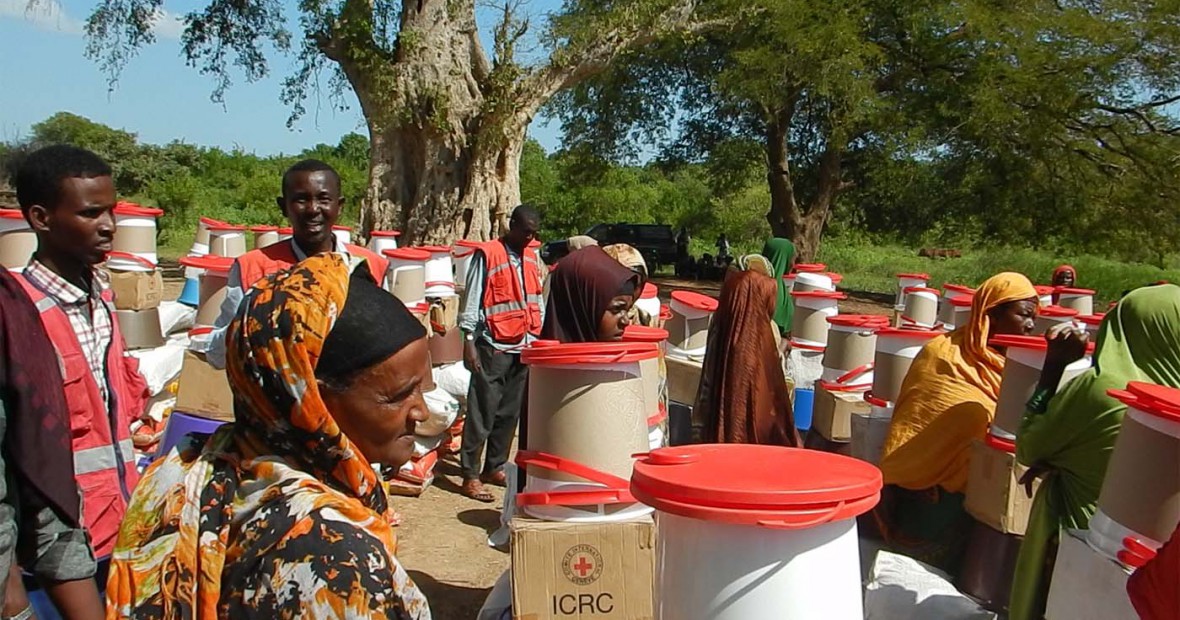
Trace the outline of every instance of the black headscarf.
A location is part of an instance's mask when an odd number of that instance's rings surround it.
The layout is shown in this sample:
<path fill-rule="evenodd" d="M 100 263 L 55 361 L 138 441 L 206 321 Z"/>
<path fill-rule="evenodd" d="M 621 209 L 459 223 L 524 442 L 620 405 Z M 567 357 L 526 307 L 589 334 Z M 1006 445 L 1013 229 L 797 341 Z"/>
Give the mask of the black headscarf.
<path fill-rule="evenodd" d="M 424 326 L 410 314 L 402 302 L 377 285 L 366 267 L 362 266 L 352 271 L 344 307 L 325 340 L 316 368 L 317 378 L 344 379 L 358 372 L 383 361 L 411 343 L 427 335 Z"/>
<path fill-rule="evenodd" d="M 546 307 L 546 316 L 541 338 L 567 342 L 596 342 L 599 323 L 614 297 L 621 295 L 634 295 L 638 284 L 638 275 L 620 264 L 597 246 L 590 246 L 571 253 L 561 261 L 551 275 L 549 298 Z"/>

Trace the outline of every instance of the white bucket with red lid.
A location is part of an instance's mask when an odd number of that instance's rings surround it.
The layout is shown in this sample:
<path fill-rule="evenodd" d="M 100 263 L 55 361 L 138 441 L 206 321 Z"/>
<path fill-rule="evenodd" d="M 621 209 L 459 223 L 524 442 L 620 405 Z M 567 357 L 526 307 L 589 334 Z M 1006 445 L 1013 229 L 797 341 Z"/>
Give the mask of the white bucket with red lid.
<path fill-rule="evenodd" d="M 802 292 L 817 291 L 835 291 L 835 286 L 830 275 L 823 272 L 797 272 L 794 281 L 793 290 Z"/>
<path fill-rule="evenodd" d="M 278 226 L 262 225 L 258 225 L 249 227 L 249 231 L 253 234 L 253 239 L 254 249 L 262 249 L 279 242 L 280 239 Z"/>
<path fill-rule="evenodd" d="M 1090 545 L 1109 558 L 1122 561 L 1119 555 L 1131 541 L 1155 551 L 1170 538 L 1180 520 L 1180 390 L 1148 383 L 1130 382 L 1124 390 L 1110 390 L 1110 395 L 1128 406 L 1109 461 L 1098 501 L 1098 509 L 1091 521 L 1087 536 Z"/>
<path fill-rule="evenodd" d="M 20 271 L 25 268 L 38 246 L 36 235 L 19 209 L 0 209 L 0 265 L 10 270 Z"/>
<path fill-rule="evenodd" d="M 456 288 L 466 290 L 466 282 L 470 264 L 475 252 L 482 246 L 479 242 L 461 239 L 457 241 L 451 246 L 451 250 L 455 272 L 455 280 Z"/>
<path fill-rule="evenodd" d="M 1027 409 L 1027 404 L 1039 383 L 1047 350 L 1047 340 L 1040 336 L 1000 335 L 989 340 L 989 345 L 994 348 L 1004 348 L 1006 359 L 993 422 L 990 427 L 990 434 L 1009 441 L 1015 441 L 1020 424 Z M 1065 369 L 1058 390 L 1091 366 L 1091 358 L 1087 356 L 1070 364 Z M 1088 349 L 1094 350 L 1092 343 Z"/>
<path fill-rule="evenodd" d="M 876 315 L 855 315 L 842 314 L 826 318 L 829 325 L 827 348 L 824 360 L 824 367 L 839 375 L 873 362 L 876 348 L 876 331 L 888 327 L 889 323 L 888 317 Z M 825 380 L 836 380 L 829 378 L 825 376 Z"/>
<path fill-rule="evenodd" d="M 957 296 L 949 298 L 944 296 L 939 306 L 938 322 L 940 327 L 948 331 L 952 331 L 969 322 L 973 301 L 973 296 Z"/>
<path fill-rule="evenodd" d="M 280 227 L 278 231 L 280 241 L 287 241 L 291 239 L 293 235 L 293 227 Z"/>
<path fill-rule="evenodd" d="M 654 397 L 652 384 L 644 381 L 644 363 L 659 359 L 657 345 L 647 342 L 580 343 L 567 344 L 546 342 L 523 349 L 520 360 L 529 367 L 527 449 L 538 462 L 517 461 L 527 469 L 525 491 L 517 496 L 517 503 L 526 513 L 539 519 L 562 521 L 607 521 L 633 518 L 651 512 L 628 495 L 617 494 L 628 489 L 613 483 L 628 480 L 635 455 L 649 450 L 650 399 Z M 613 500 L 596 495 L 604 490 L 616 495 Z M 556 461 L 577 466 L 547 467 Z M 533 502 L 534 495 L 544 495 L 544 501 Z M 609 424 L 602 414 L 609 411 Z"/>
<path fill-rule="evenodd" d="M 1076 320 L 1083 325 L 1087 334 L 1091 342 L 1096 342 L 1099 330 L 1106 315 L 1104 312 L 1099 314 L 1095 314 L 1078 316 Z"/>
<path fill-rule="evenodd" d="M 891 402 L 878 398 L 870 392 L 866 392 L 864 399 L 870 406 L 870 412 L 869 416 L 857 415 L 852 415 L 852 429 L 851 456 L 875 465 L 879 464 L 885 442 L 887 438 L 895 404 Z"/>
<path fill-rule="evenodd" d="M 1044 334 L 1055 325 L 1063 323 L 1074 323 L 1079 314 L 1077 310 L 1054 305 L 1040 307 L 1035 322 L 1034 333 L 1039 334 Z"/>
<path fill-rule="evenodd" d="M 213 325 L 220 314 L 221 305 L 225 298 L 229 273 L 234 262 L 232 258 L 209 255 L 202 257 L 184 257 L 180 259 L 180 264 L 201 270 L 200 280 L 198 311 L 193 324 L 200 326 Z"/>
<path fill-rule="evenodd" d="M 666 368 L 664 360 L 664 352 L 668 335 L 667 331 L 660 328 L 637 325 L 630 325 L 624 330 L 623 342 L 645 342 L 655 344 L 659 352 L 659 357 L 649 360 L 641 360 L 640 364 L 645 386 L 644 391 L 647 402 L 649 441 L 650 450 L 665 446 L 664 422 L 667 418 L 666 393 Z"/>
<path fill-rule="evenodd" d="M 332 225 L 332 233 L 336 239 L 337 245 L 337 249 L 340 249 L 351 243 L 352 239 L 352 228 L 344 225 Z"/>
<path fill-rule="evenodd" d="M 137 254 L 118 251 L 112 251 L 107 253 L 105 265 L 108 269 L 117 271 L 147 273 L 154 272 L 157 268 L 157 264 Z"/>
<path fill-rule="evenodd" d="M 401 233 L 393 230 L 388 231 L 374 230 L 369 233 L 368 249 L 380 256 L 386 250 L 398 249 L 397 239 Z"/>
<path fill-rule="evenodd" d="M 764 619 L 817 620 L 859 620 L 863 618 L 860 562 L 856 517 L 872 509 L 879 500 L 883 477 L 876 467 L 855 459 L 820 451 L 757 445 L 729 444 L 684 446 L 653 451 L 636 462 L 631 479 L 631 494 L 657 510 L 655 612 L 656 620 L 741 620 Z"/>
<path fill-rule="evenodd" d="M 839 314 L 838 301 L 848 298 L 845 294 L 831 291 L 792 291 L 795 308 L 792 320 L 791 334 L 793 347 L 800 345 L 826 347 L 828 342 L 829 318 Z"/>
<path fill-rule="evenodd" d="M 673 316 L 664 324 L 669 334 L 668 356 L 684 359 L 702 359 L 706 352 L 709 327 L 712 315 L 718 309 L 718 301 L 710 297 L 689 291 L 675 291 L 671 294 L 670 309 Z"/>
<path fill-rule="evenodd" d="M 226 225 L 226 223 L 212 218 L 204 217 L 200 217 L 198 221 L 198 226 L 195 235 L 193 243 L 188 254 L 190 256 L 203 256 L 210 254 L 210 237 L 209 228 L 212 226 Z"/>
<path fill-rule="evenodd" d="M 905 289 L 915 287 L 926 287 L 930 279 L 930 275 L 923 273 L 903 273 L 897 275 L 897 289 L 895 301 L 895 310 L 902 311 L 905 309 Z"/>
<path fill-rule="evenodd" d="M 827 265 L 822 263 L 797 263 L 792 270 L 797 273 L 822 273 L 827 271 Z"/>
<path fill-rule="evenodd" d="M 208 226 L 209 238 L 209 255 L 232 258 L 243 255 L 247 251 L 246 236 L 246 227 L 228 224 L 218 224 Z"/>
<path fill-rule="evenodd" d="M 905 289 L 905 297 L 904 308 L 901 314 L 901 326 L 909 328 L 932 329 L 937 325 L 938 317 L 939 290 L 925 287 L 909 287 Z"/>
<path fill-rule="evenodd" d="M 447 246 L 425 246 L 418 249 L 428 252 L 430 256 L 425 264 L 425 296 L 430 297 L 450 297 L 455 295 L 455 283 L 454 270 L 451 252 L 451 248 Z"/>
<path fill-rule="evenodd" d="M 1058 287 L 1055 292 L 1058 306 L 1075 310 L 1081 315 L 1091 315 L 1094 311 L 1093 299 L 1096 293 L 1094 290 L 1080 288 L 1066 287 Z"/>
<path fill-rule="evenodd" d="M 658 317 L 660 310 L 660 301 L 658 297 L 658 287 L 654 284 L 650 282 L 646 282 L 639 296 L 634 305 L 651 317 Z"/>
<path fill-rule="evenodd" d="M 1039 299 L 1039 303 L 1042 308 L 1054 305 L 1053 304 L 1053 297 L 1055 290 L 1055 286 L 1035 285 L 1034 287 L 1037 293 Z"/>
<path fill-rule="evenodd" d="M 930 340 L 943 334 L 943 330 L 925 330 L 888 328 L 877 331 L 877 347 L 874 363 L 874 379 L 872 391 L 877 397 L 892 402 L 898 398 L 902 383 L 914 360 L 921 350 Z"/>
<path fill-rule="evenodd" d="M 426 281 L 425 270 L 426 264 L 430 257 L 430 253 L 420 248 L 400 248 L 391 250 L 386 250 L 382 253 L 388 263 L 388 268 L 385 280 L 385 288 L 407 306 L 425 302 L 426 292 Z"/>
<path fill-rule="evenodd" d="M 161 209 L 145 207 L 129 202 L 120 202 L 115 205 L 114 213 L 116 229 L 112 243 L 112 251 L 133 254 L 150 262 L 154 265 L 158 264 L 157 247 L 157 220 L 164 213 Z"/>

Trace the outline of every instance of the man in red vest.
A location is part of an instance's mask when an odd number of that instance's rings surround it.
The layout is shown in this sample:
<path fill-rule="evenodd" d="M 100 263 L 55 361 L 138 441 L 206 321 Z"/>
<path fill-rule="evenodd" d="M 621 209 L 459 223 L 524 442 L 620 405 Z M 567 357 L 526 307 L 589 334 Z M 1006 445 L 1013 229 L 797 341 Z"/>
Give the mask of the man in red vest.
<path fill-rule="evenodd" d="M 532 206 L 520 205 L 511 214 L 508 232 L 500 239 L 483 244 L 471 259 L 466 284 L 466 303 L 457 322 L 465 337 L 464 362 L 472 374 L 460 455 L 463 478 L 462 494 L 487 504 L 495 500 L 483 484 L 505 485 L 505 474 L 502 469 L 507 459 L 520 414 L 528 370 L 520 360 L 520 351 L 540 336 L 543 312 L 542 281 L 543 268 L 538 252 L 529 246 L 536 236 L 540 221 L 540 214 Z M 488 446 L 482 469 L 480 463 L 485 442 Z"/>
<path fill-rule="evenodd" d="M 114 221 L 115 191 L 109 166 L 93 153 L 70 146 L 51 146 L 30 154 L 16 173 L 17 197 L 25 218 L 36 233 L 39 246 L 19 280 L 38 312 L 40 321 L 53 344 L 60 366 L 71 431 L 74 476 L 82 495 L 82 522 L 88 532 L 94 555 L 99 558 L 98 591 L 80 581 L 73 602 L 87 608 L 91 597 L 105 586 L 106 569 L 132 491 L 138 479 L 129 425 L 141 415 L 148 393 L 135 359 L 125 354 L 124 342 L 113 313 L 112 298 L 104 272 L 96 269 L 111 249 L 116 226 Z M 51 587 L 49 592 L 65 615 L 78 618 L 78 609 L 61 603 Z"/>
<path fill-rule="evenodd" d="M 247 291 L 257 282 L 270 275 L 287 269 L 310 256 L 334 251 L 355 262 L 365 261 L 374 280 L 380 285 L 384 282 L 387 260 L 360 246 L 338 243 L 333 230 L 344 204 L 339 174 L 332 166 L 319 160 L 307 159 L 292 165 L 284 174 L 282 180 L 282 195 L 276 199 L 279 208 L 292 227 L 292 239 L 249 252 L 237 258 L 229 273 L 227 290 L 207 352 L 209 362 L 219 368 L 225 368 L 225 330 L 234 317 Z"/>

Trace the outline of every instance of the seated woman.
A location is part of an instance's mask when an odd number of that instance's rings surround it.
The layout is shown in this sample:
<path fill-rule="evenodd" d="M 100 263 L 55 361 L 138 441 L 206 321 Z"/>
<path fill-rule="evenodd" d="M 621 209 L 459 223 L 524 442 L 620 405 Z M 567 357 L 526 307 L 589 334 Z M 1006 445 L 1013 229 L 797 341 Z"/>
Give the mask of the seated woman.
<path fill-rule="evenodd" d="M 147 619 L 180 616 L 202 618 L 371 618 L 430 619 L 427 601 L 397 561 L 388 499 L 372 463 L 398 468 L 413 455 L 415 424 L 428 415 L 420 388 L 428 369 L 426 332 L 401 303 L 378 287 L 363 266 L 354 271 L 339 254 L 314 256 L 255 285 L 229 329 L 227 372 L 235 398 L 235 421 L 210 436 L 195 435 L 150 468 L 136 488 L 114 552 L 108 586 L 108 617 Z"/>
<path fill-rule="evenodd" d="M 1010 602 L 1010 619 L 1023 620 L 1043 617 L 1050 577 L 1047 566 L 1054 558 L 1057 539 L 1060 528 L 1087 529 L 1096 507 L 1104 477 L 1127 406 L 1107 394 L 1108 389 L 1123 389 L 1129 381 L 1143 381 L 1180 388 L 1180 286 L 1166 285 L 1136 289 L 1124 297 L 1102 323 L 1099 331 L 1093 367 L 1067 384 L 1059 393 L 1054 393 L 1066 366 L 1084 355 L 1085 334 L 1066 329 L 1052 331 L 1039 386 L 1030 401 L 1018 435 L 1017 460 L 1031 468 L 1024 481 L 1030 485 L 1034 476 L 1045 475 L 1034 500 L 1016 568 Z"/>
<path fill-rule="evenodd" d="M 729 274 L 723 286 L 718 309 L 713 315 L 693 416 L 702 425 L 701 438 L 706 443 L 738 443 L 767 444 L 798 447 L 802 445 L 795 427 L 792 407 L 778 352 L 778 340 L 774 319 L 777 297 L 776 281 L 754 271 L 736 271 Z"/>
<path fill-rule="evenodd" d="M 877 511 L 886 540 L 916 558 L 954 573 L 957 569 L 972 521 L 962 508 L 971 442 L 984 437 L 994 416 L 1005 358 L 1002 353 L 987 346 L 990 337 L 1003 334 L 1030 335 L 1039 304 L 1036 290 L 1024 275 L 1004 272 L 985 281 L 976 292 L 969 321 L 951 333 L 932 339 L 916 357 L 901 387 L 880 464 L 887 490 Z"/>
<path fill-rule="evenodd" d="M 646 262 L 641 253 L 632 246 L 625 244 L 613 244 L 603 247 L 604 251 L 621 265 L 635 273 L 638 278 L 636 294 L 641 294 L 649 278 L 649 274 Z M 631 324 L 641 325 L 650 327 L 655 325 L 657 317 L 653 317 L 634 304 L 629 312 L 629 320 Z"/>
<path fill-rule="evenodd" d="M 638 275 L 620 264 L 599 247 L 591 246 L 572 253 L 563 259 L 551 275 L 549 297 L 546 304 L 546 313 L 541 338 L 565 343 L 578 342 L 604 342 L 621 340 L 625 327 L 630 324 L 629 313 L 640 288 Z"/>

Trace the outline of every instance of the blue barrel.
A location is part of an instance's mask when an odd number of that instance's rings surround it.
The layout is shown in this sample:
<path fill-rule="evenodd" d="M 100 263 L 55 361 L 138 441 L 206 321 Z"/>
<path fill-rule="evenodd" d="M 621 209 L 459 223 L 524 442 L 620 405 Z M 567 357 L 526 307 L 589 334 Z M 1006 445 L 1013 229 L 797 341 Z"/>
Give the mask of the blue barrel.
<path fill-rule="evenodd" d="M 170 416 L 163 435 L 161 439 L 156 457 L 158 458 L 165 455 L 183 439 L 186 435 L 195 433 L 200 434 L 211 434 L 226 422 L 202 417 L 174 410 Z"/>
<path fill-rule="evenodd" d="M 794 419 L 796 427 L 802 434 L 811 428 L 814 400 L 814 389 L 808 389 L 796 388 L 794 394 Z"/>
<path fill-rule="evenodd" d="M 199 305 L 199 278 L 186 278 L 184 286 L 180 295 L 177 301 L 188 306 L 195 308 Z"/>

